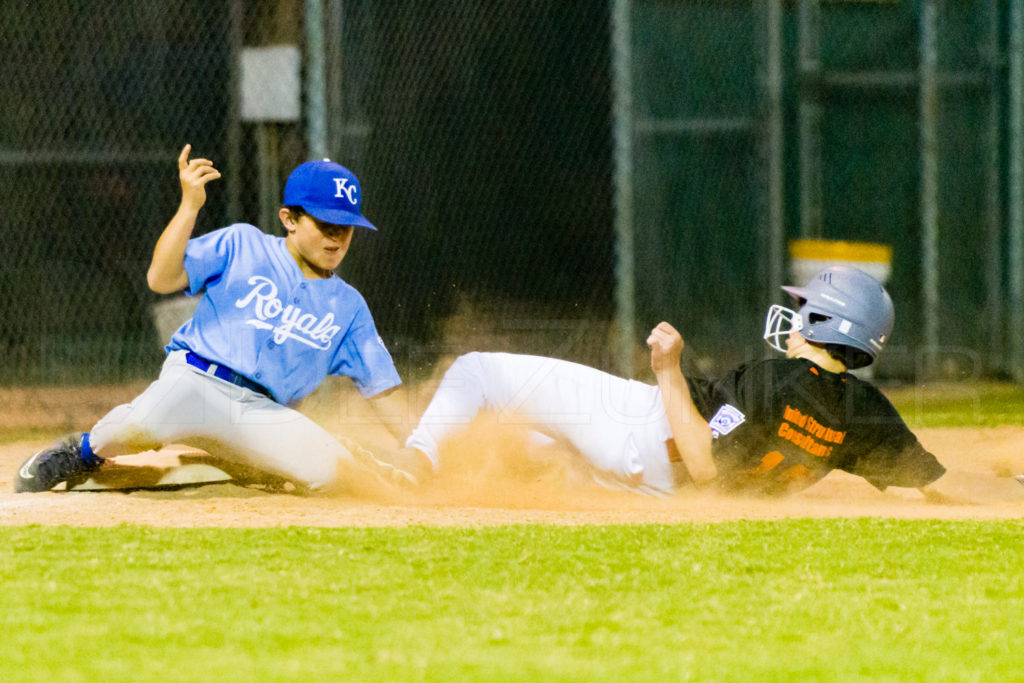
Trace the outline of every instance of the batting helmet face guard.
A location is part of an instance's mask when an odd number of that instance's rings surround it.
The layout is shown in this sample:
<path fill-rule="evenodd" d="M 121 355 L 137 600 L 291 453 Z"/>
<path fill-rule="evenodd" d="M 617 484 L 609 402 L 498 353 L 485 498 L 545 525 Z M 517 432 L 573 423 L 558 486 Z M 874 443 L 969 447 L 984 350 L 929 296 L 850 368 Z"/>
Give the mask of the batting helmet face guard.
<path fill-rule="evenodd" d="M 785 339 L 793 331 L 799 332 L 806 339 L 814 344 L 843 346 L 862 353 L 851 356 L 862 359 L 848 366 L 852 368 L 867 366 L 876 359 L 890 336 L 894 322 L 894 308 L 890 297 L 882 285 L 868 274 L 850 266 L 832 266 L 818 273 L 803 287 L 786 286 L 782 288 L 800 303 L 799 312 L 776 305 L 769 308 L 764 338 L 773 348 L 785 352 Z"/>

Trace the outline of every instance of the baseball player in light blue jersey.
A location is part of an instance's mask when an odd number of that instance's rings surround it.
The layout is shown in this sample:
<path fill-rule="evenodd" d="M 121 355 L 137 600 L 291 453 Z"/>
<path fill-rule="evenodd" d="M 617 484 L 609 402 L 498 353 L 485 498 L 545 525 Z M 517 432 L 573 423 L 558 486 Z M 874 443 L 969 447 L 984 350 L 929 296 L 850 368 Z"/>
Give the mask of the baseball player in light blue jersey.
<path fill-rule="evenodd" d="M 206 184 L 221 176 L 208 159 L 189 159 L 190 146 L 186 145 L 177 159 L 183 200 L 158 240 L 147 276 L 149 287 L 160 294 L 181 291 L 201 297 L 193 317 L 172 335 L 160 377 L 132 402 L 113 409 L 88 432 L 68 437 L 30 457 L 15 475 L 16 492 L 44 492 L 71 478 L 99 468 L 105 459 L 175 443 L 197 446 L 225 459 L 280 476 L 310 491 L 343 486 L 348 466 L 359 466 L 353 453 L 318 424 L 289 407 L 318 387 L 328 374 L 348 376 L 381 416 L 398 414 L 394 389 L 402 383 L 363 297 L 333 272 L 345 257 L 357 226 L 377 230 L 361 213 L 362 192 L 355 174 L 328 159 L 298 165 L 288 179 L 279 215 L 287 235 L 280 239 L 241 222 L 192 239 L 198 212 L 206 202 Z M 389 468 L 362 453 L 358 462 Z M 402 429 L 385 420 L 394 431 Z"/>

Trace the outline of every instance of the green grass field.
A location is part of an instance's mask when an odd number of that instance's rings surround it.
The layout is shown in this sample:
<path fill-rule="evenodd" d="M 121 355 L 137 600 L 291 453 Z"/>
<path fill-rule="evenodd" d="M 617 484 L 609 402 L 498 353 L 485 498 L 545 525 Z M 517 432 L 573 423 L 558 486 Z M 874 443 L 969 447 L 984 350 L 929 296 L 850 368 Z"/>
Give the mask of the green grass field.
<path fill-rule="evenodd" d="M 1 681 L 554 681 L 1023 681 L 1024 521 L 974 522 L 837 519 L 620 526 L 520 526 L 485 528 L 220 529 L 0 527 L 0 591 L 4 629 L 0 644 Z M 1024 399 L 1016 387 L 962 388 L 962 395 L 936 389 L 895 391 L 891 398 L 916 427 L 1021 423 Z"/>
<path fill-rule="evenodd" d="M 885 390 L 885 392 L 908 424 L 914 427 L 986 427 L 1011 424 L 1024 425 L 1024 386 L 1006 383 L 966 383 L 940 383 L 929 386 L 903 386 Z"/>
<path fill-rule="evenodd" d="M 0 641 L 0 678 L 5 681 L 433 680 L 715 681 L 1002 681 L 1023 679 L 1024 554 L 1019 551 L 1024 522 L 899 521 L 862 519 L 677 525 L 667 526 L 350 529 L 196 530 L 138 528 L 88 529 L 26 527 L 0 529 L 4 637 Z"/>

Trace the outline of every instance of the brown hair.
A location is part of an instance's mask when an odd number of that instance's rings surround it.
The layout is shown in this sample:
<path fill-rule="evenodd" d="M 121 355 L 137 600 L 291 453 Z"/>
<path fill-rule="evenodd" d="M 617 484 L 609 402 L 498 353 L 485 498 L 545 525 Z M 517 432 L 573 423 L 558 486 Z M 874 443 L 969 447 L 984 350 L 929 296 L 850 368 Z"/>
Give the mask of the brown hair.
<path fill-rule="evenodd" d="M 872 357 L 864 351 L 848 346 L 836 344 L 825 344 L 824 347 L 827 353 L 834 359 L 842 363 L 849 369 L 855 369 L 865 367 L 871 364 L 873 361 Z"/>

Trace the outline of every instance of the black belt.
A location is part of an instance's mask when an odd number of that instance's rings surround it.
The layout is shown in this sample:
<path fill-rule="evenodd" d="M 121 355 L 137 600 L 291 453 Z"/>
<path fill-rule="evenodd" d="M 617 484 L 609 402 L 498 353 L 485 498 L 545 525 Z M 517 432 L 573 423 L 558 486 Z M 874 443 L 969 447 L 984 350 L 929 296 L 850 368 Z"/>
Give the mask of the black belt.
<path fill-rule="evenodd" d="M 264 387 L 237 373 L 225 366 L 213 363 L 201 357 L 190 351 L 186 352 L 186 360 L 188 364 L 227 382 L 246 388 L 263 395 L 273 400 L 271 392 Z"/>

